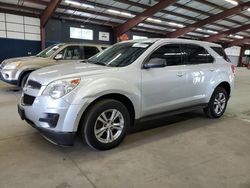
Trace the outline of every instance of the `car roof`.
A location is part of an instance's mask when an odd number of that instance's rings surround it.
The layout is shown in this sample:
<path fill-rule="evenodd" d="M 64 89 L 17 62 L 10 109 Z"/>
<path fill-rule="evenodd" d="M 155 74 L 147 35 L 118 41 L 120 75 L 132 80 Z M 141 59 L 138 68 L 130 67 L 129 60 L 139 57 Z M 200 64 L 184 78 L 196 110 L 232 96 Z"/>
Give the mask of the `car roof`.
<path fill-rule="evenodd" d="M 94 46 L 107 47 L 111 45 L 102 44 L 98 44 L 84 43 L 58 43 L 54 45 L 75 45 L 90 46 Z"/>
<path fill-rule="evenodd" d="M 200 45 L 217 47 L 221 47 L 221 45 L 219 44 L 203 41 L 195 40 L 186 39 L 172 38 L 150 38 L 146 39 L 142 39 L 130 40 L 127 42 L 133 42 L 144 43 L 148 43 L 163 42 L 178 43 L 182 43 L 195 44 Z"/>

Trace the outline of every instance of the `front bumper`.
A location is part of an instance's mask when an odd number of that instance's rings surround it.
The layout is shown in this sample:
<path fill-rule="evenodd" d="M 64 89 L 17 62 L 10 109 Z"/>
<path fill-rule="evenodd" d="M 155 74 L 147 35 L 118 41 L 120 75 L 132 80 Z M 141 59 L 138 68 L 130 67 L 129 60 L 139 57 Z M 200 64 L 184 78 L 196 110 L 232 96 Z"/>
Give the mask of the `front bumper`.
<path fill-rule="evenodd" d="M 51 130 L 46 129 L 38 126 L 34 124 L 34 122 L 27 118 L 25 114 L 25 110 L 23 109 L 21 105 L 18 105 L 18 112 L 22 120 L 24 120 L 34 128 L 36 128 L 42 135 L 43 136 L 48 140 L 53 143 L 59 145 L 68 146 L 72 146 L 74 143 L 74 138 L 76 133 L 74 132 L 59 132 Z"/>
<path fill-rule="evenodd" d="M 0 80 L 1 80 L 9 84 L 13 85 L 17 85 L 18 84 L 18 80 L 9 80 L 4 78 L 1 72 L 0 73 Z"/>

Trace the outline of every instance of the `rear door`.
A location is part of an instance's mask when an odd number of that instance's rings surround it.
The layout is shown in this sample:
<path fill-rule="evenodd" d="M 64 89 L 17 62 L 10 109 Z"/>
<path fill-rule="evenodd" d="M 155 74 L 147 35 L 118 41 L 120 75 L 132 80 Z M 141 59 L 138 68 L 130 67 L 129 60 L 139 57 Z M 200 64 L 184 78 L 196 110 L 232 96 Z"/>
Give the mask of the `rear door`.
<path fill-rule="evenodd" d="M 181 47 L 182 52 L 183 56 L 183 62 L 186 66 L 187 70 L 187 85 L 188 87 L 185 93 L 187 95 L 190 106 L 192 105 L 204 103 L 206 102 L 207 92 L 207 90 L 216 70 L 214 66 L 214 59 L 208 52 L 204 47 L 198 45 L 192 44 L 182 44 Z"/>

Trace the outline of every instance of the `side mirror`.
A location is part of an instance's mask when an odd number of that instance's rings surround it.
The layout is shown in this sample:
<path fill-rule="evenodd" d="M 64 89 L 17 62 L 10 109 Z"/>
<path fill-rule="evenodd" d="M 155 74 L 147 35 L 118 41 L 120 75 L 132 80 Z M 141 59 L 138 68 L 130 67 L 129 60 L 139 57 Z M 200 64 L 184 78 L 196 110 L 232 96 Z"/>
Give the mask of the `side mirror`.
<path fill-rule="evenodd" d="M 57 54 L 54 58 L 55 60 L 59 60 L 63 59 L 63 55 L 61 54 Z"/>
<path fill-rule="evenodd" d="M 143 67 L 144 69 L 155 68 L 165 67 L 167 64 L 167 63 L 166 59 L 160 58 L 153 58 L 151 59 L 143 65 Z"/>

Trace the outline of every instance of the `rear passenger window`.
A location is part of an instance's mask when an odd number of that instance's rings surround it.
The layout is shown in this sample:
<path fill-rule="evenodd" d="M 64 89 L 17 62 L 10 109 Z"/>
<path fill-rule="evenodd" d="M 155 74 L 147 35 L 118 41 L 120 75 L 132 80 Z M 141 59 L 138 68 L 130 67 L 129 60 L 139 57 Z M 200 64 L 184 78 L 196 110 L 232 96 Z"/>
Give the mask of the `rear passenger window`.
<path fill-rule="evenodd" d="M 99 52 L 98 48 L 90 46 L 84 46 L 83 49 L 83 59 L 87 59 L 93 56 Z"/>
<path fill-rule="evenodd" d="M 167 66 L 171 66 L 180 65 L 182 64 L 181 56 L 181 52 L 180 47 L 178 44 L 169 44 L 161 47 L 155 51 L 151 54 L 150 59 L 155 58 L 157 58 L 166 59 L 167 65 Z"/>
<path fill-rule="evenodd" d="M 202 47 L 197 45 L 188 44 L 184 45 L 186 44 L 182 45 L 183 58 L 184 64 L 198 64 L 213 63 L 213 58 L 207 51 L 207 50 Z"/>
<path fill-rule="evenodd" d="M 222 57 L 228 62 L 230 62 L 230 60 L 223 49 L 224 48 L 218 47 L 211 47 L 216 53 Z"/>

